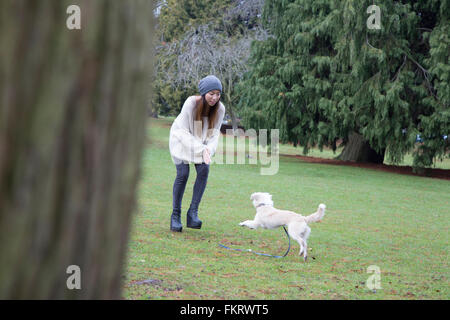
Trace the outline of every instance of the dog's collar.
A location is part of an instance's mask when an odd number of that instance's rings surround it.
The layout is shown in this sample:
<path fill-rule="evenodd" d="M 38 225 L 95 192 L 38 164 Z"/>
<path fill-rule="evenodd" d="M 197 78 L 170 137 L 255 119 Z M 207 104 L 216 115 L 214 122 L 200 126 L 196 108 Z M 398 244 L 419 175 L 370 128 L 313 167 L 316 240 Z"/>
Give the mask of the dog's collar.
<path fill-rule="evenodd" d="M 270 205 L 270 204 L 261 203 L 257 205 L 256 208 L 263 206 Z"/>

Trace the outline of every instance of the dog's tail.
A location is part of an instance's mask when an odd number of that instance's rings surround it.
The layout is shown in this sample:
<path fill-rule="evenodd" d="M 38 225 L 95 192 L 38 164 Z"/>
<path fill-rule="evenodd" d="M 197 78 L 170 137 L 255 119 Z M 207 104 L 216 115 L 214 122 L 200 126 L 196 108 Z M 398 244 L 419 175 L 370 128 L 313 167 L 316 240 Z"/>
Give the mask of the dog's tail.
<path fill-rule="evenodd" d="M 325 204 L 320 204 L 316 212 L 306 217 L 305 218 L 306 222 L 308 223 L 313 222 L 317 222 L 321 220 L 325 214 L 325 208 L 326 208 Z"/>

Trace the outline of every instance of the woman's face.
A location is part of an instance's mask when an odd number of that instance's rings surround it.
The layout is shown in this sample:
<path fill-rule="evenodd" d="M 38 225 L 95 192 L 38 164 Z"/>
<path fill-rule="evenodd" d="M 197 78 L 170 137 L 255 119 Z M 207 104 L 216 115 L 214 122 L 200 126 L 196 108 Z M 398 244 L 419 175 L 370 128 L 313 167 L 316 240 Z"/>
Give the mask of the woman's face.
<path fill-rule="evenodd" d="M 209 105 L 209 106 L 213 106 L 219 101 L 220 97 L 220 91 L 218 90 L 211 90 L 213 91 L 209 91 L 205 96 L 205 99 Z"/>

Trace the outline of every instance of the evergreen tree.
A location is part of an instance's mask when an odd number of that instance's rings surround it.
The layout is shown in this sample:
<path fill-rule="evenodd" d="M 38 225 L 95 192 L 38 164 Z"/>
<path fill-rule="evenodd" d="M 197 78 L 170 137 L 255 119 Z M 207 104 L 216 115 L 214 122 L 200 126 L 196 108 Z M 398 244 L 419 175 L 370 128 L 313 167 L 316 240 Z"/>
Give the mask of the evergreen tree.
<path fill-rule="evenodd" d="M 259 128 L 279 128 L 281 141 L 303 146 L 305 154 L 311 146 L 337 148 L 337 142 L 342 140 L 345 146 L 340 158 L 348 160 L 383 162 L 386 152 L 390 161 L 401 162 L 405 153 L 413 151 L 415 166 L 430 166 L 435 157 L 442 158 L 449 151 L 449 142 L 442 137 L 450 132 L 448 79 L 449 72 L 448 1 L 437 2 L 432 0 L 413 5 L 390 0 L 377 3 L 381 10 L 381 29 L 370 30 L 367 26 L 367 9 L 374 1 L 348 0 L 336 2 L 329 0 L 266 0 L 263 16 L 265 25 L 276 37 L 253 44 L 252 67 L 241 87 L 241 107 L 244 111 L 244 123 L 246 127 Z M 416 135 L 423 137 L 424 143 L 416 148 Z"/>
<path fill-rule="evenodd" d="M 164 4 L 161 5 L 160 13 L 158 17 L 159 21 L 159 34 L 163 40 L 161 41 L 169 42 L 180 39 L 184 33 L 192 27 L 201 24 L 205 24 L 212 21 L 221 19 L 224 11 L 231 4 L 232 0 L 166 0 Z"/>
<path fill-rule="evenodd" d="M 450 21 L 450 0 L 442 1 L 428 1 L 414 5 L 424 13 L 423 24 L 420 29 L 425 31 L 423 36 L 425 40 L 429 39 L 428 43 L 429 49 L 428 54 L 424 58 L 424 63 L 428 70 L 428 74 L 424 73 L 427 81 L 426 86 L 429 93 L 422 101 L 423 105 L 429 111 L 420 116 L 421 128 L 424 138 L 423 144 L 421 144 L 415 156 L 414 163 L 417 166 L 430 166 L 433 162 L 434 157 L 442 158 L 448 155 L 449 145 L 450 119 Z M 447 136 L 447 139 L 442 139 L 443 135 Z"/>

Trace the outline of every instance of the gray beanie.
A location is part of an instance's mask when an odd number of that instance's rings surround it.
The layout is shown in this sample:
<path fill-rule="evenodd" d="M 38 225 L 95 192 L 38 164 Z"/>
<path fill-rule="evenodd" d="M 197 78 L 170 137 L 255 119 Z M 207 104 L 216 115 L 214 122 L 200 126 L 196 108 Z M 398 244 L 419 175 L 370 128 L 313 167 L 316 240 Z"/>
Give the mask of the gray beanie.
<path fill-rule="evenodd" d="M 222 94 L 222 85 L 219 79 L 213 75 L 210 75 L 200 80 L 198 87 L 199 89 L 200 95 L 204 95 L 209 92 L 213 90 L 219 90 Z"/>

